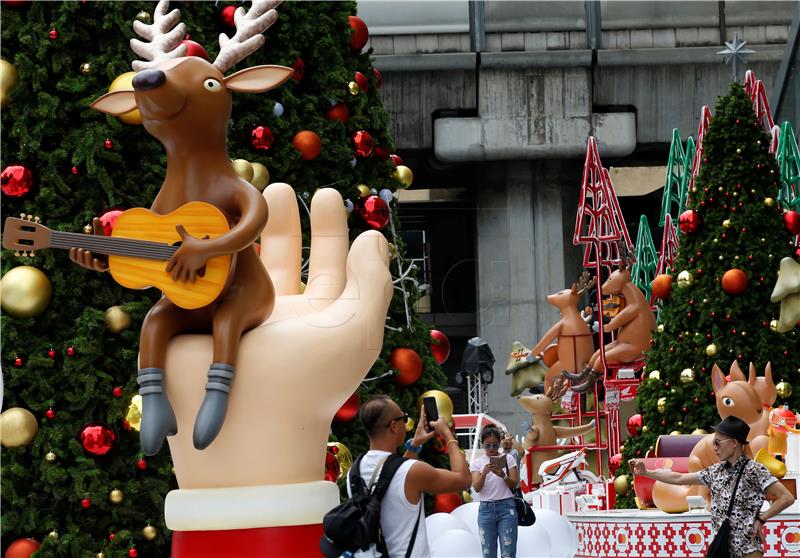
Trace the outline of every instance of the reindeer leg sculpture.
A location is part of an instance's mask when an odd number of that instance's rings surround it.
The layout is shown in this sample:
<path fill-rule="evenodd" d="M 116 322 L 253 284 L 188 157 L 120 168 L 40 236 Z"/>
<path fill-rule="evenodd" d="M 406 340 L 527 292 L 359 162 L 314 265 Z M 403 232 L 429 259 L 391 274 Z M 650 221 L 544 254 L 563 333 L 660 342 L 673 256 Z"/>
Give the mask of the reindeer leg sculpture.
<path fill-rule="evenodd" d="M 235 367 L 224 363 L 213 362 L 210 367 L 208 373 L 208 381 L 205 387 L 206 394 L 196 417 L 193 434 L 193 442 L 196 449 L 203 450 L 215 439 L 222 427 L 227 410 L 229 394 L 235 371 Z"/>
<path fill-rule="evenodd" d="M 177 426 L 176 417 L 163 388 L 163 382 L 164 372 L 163 368 L 153 367 L 139 369 L 137 380 L 140 387 L 139 393 L 142 397 L 142 416 L 140 428 L 140 441 L 144 454 L 148 456 L 156 455 L 160 450 L 166 437 L 177 434 Z"/>

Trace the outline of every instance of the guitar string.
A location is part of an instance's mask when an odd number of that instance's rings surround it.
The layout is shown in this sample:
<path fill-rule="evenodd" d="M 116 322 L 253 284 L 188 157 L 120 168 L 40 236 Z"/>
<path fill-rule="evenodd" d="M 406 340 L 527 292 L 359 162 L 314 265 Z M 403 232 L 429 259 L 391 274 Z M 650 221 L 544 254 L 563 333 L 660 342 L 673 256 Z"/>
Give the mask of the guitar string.
<path fill-rule="evenodd" d="M 100 253 L 105 253 L 113 255 L 140 257 L 148 259 L 154 259 L 169 260 L 179 247 L 148 241 L 119 238 L 106 238 L 75 233 L 53 231 L 51 243 L 54 247 L 67 249 L 73 247 L 82 247 Z"/>

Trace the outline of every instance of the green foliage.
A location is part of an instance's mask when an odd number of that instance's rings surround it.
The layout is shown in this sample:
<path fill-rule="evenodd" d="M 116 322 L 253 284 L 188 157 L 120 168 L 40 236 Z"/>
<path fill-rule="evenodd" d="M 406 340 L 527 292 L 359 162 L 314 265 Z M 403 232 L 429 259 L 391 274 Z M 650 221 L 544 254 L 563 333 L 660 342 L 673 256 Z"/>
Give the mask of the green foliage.
<path fill-rule="evenodd" d="M 769 140 L 756 118 L 750 101 L 739 84 L 732 84 L 728 95 L 719 99 L 704 142 L 704 160 L 687 208 L 699 212 L 702 224 L 696 232 L 682 235 L 679 253 L 673 266 L 676 274 L 685 269 L 693 275 L 693 283 L 684 289 L 674 283 L 672 293 L 660 309 L 664 332 L 654 334 L 653 344 L 647 355 L 647 372 L 660 371 L 660 379 L 645 379 L 640 386 L 638 402 L 646 432 L 625 441 L 623 461 L 644 455 L 654 447 L 657 437 L 675 430 L 685 433 L 698 429 L 709 430 L 720 420 L 711 383 L 711 368 L 717 364 L 726 374 L 732 362 L 737 359 L 745 371 L 751 361 L 762 376 L 766 363 L 771 362 L 774 381 L 784 380 L 794 385 L 794 393 L 787 401 L 779 400 L 777 404 L 788 403 L 794 411 L 800 408 L 799 388 L 800 336 L 795 329 L 783 335 L 771 330 L 770 323 L 779 314 L 779 306 L 769 301 L 775 283 L 780 260 L 792 253 L 792 239 L 784 226 L 780 208 L 766 204 L 765 198 L 776 197 L 780 187 L 778 165 L 768 152 Z M 749 281 L 747 289 L 738 296 L 727 294 L 721 286 L 722 275 L 732 267 L 745 271 Z M 694 371 L 694 380 L 682 384 L 679 374 L 688 367 Z M 618 499 L 620 507 L 632 507 L 632 495 Z M 708 356 L 705 348 L 713 343 L 717 349 L 716 355 Z M 658 412 L 657 401 L 666 398 L 665 412 Z M 728 229 L 721 225 L 725 219 L 732 221 Z"/>
<path fill-rule="evenodd" d="M 148 460 L 145 472 L 135 468 L 141 456 L 137 432 L 125 429 L 122 420 L 137 388 L 135 379 L 139 327 L 158 293 L 124 290 L 104 274 L 88 272 L 70 263 L 66 251 L 40 251 L 34 259 L 16 259 L 6 250 L 2 263 L 3 273 L 18 265 L 34 265 L 50 277 L 54 296 L 45 313 L 25 320 L 2 315 L 2 360 L 5 384 L 5 408 L 20 406 L 31 410 L 40 422 L 39 433 L 30 447 L 2 449 L 3 548 L 19 537 L 33 537 L 43 542 L 42 556 L 93 557 L 102 550 L 108 558 L 123 557 L 135 545 L 141 558 L 169 555 L 169 534 L 163 519 L 163 498 L 176 484 L 167 450 Z M 140 2 L 36 2 L 21 8 L 3 6 L 2 57 L 18 68 L 19 82 L 2 114 L 2 167 L 22 163 L 34 172 L 35 188 L 22 198 L 2 198 L 3 214 L 37 214 L 50 229 L 78 232 L 93 218 L 113 208 L 149 207 L 163 180 L 166 162 L 162 146 L 140 126 L 131 126 L 89 109 L 90 102 L 105 93 L 112 79 L 130 70 L 132 23 L 139 11 L 151 13 L 155 4 Z M 392 152 L 393 143 L 368 53 L 353 53 L 349 47 L 348 16 L 356 12 L 355 2 L 294 2 L 281 5 L 278 22 L 266 34 L 266 46 L 229 71 L 260 64 L 292 65 L 299 57 L 305 64 L 305 75 L 263 95 L 235 95 L 229 135 L 229 156 L 265 164 L 273 182 L 289 182 L 307 204 L 317 187 L 335 186 L 345 198 L 357 199 L 356 185 L 364 183 L 375 189 L 397 189 L 392 162 L 373 157 L 361 159 L 353 166 L 352 133 L 369 130 L 376 144 Z M 362 401 L 377 393 L 387 393 L 412 414 L 421 391 L 440 388 L 446 379 L 428 351 L 429 330 L 412 311 L 412 328 L 407 327 L 403 301 L 396 291 L 387 325 L 384 348 L 368 377 L 376 377 L 390 370 L 389 355 L 394 347 L 411 347 L 424 358 L 424 375 L 415 385 L 402 389 L 388 377 L 365 384 L 359 392 Z M 222 4 L 199 2 L 178 4 L 190 35 L 216 57 L 218 33 L 227 31 L 219 19 Z M 111 456 L 101 461 L 85 455 L 75 436 L 80 427 L 90 421 L 102 421 L 117 429 L 121 443 Z M 294 133 L 310 129 L 322 137 L 322 153 L 314 161 L 303 161 L 292 145 Z M 363 430 L 354 422 L 333 425 L 333 436 L 357 454 L 368 446 Z M 120 334 L 111 333 L 104 325 L 104 310 L 120 303 L 134 319 L 131 328 Z M 255 151 L 250 143 L 250 131 L 257 125 L 270 126 L 276 141 L 269 151 Z M 347 103 L 352 118 L 346 123 L 326 119 L 323 115 L 333 100 Z M 352 96 L 346 88 L 357 70 L 369 78 L 369 92 Z M 125 491 L 124 503 L 112 506 L 107 496 L 114 487 Z M 142 529 L 149 522 L 160 531 L 154 542 L 143 540 Z M 352 237 L 365 227 L 351 217 Z M 272 112 L 277 101 L 285 108 L 282 118 Z M 52 422 L 43 417 L 49 407 L 58 413 Z M 94 505 L 84 511 L 79 502 L 88 496 Z M 111 396 L 115 385 L 124 388 L 121 399 Z M 58 455 L 54 463 L 43 459 L 50 450 Z M 412 309 L 418 294 L 409 282 Z M 79 71 L 84 62 L 92 67 L 86 76 Z M 51 530 L 59 531 L 58 540 L 46 537 Z M 54 360 L 46 355 L 51 346 L 57 352 Z M 75 356 L 66 356 L 67 347 L 75 347 Z M 21 367 L 14 366 L 16 356 L 24 359 Z M 58 38 L 49 38 L 50 29 L 57 30 Z M 308 215 L 301 216 L 307 232 Z M 391 273 L 399 275 L 395 260 Z"/>

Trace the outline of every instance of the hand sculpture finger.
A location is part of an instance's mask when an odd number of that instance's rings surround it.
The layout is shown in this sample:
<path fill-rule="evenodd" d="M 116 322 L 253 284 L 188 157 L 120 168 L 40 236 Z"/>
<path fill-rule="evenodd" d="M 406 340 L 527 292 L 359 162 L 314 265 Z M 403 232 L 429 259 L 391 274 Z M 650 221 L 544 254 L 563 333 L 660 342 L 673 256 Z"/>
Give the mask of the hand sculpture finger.
<path fill-rule="evenodd" d="M 327 306 L 341 294 L 346 282 L 346 263 L 349 240 L 346 210 L 341 195 L 334 188 L 324 188 L 315 193 L 311 206 L 311 247 L 309 273 L 305 293 L 315 307 Z"/>
<path fill-rule="evenodd" d="M 296 194 L 290 185 L 282 183 L 272 183 L 264 190 L 264 197 L 268 204 L 269 218 L 261 236 L 261 258 L 272 280 L 277 296 L 300 294 L 302 235 Z"/>

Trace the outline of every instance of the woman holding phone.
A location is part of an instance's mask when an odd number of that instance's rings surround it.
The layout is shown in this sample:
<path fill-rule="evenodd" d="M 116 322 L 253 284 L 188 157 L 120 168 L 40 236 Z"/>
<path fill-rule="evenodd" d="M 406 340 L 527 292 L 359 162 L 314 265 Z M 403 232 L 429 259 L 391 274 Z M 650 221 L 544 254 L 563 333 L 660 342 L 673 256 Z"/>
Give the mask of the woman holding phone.
<path fill-rule="evenodd" d="M 498 539 L 501 558 L 516 558 L 516 550 L 518 522 L 515 504 L 511 490 L 518 482 L 518 471 L 516 462 L 510 454 L 500 455 L 501 435 L 498 429 L 492 425 L 488 425 L 481 431 L 481 441 L 485 454 L 475 458 L 470 465 L 473 487 L 480 502 L 478 517 L 479 536 L 484 558 L 497 558 Z"/>

